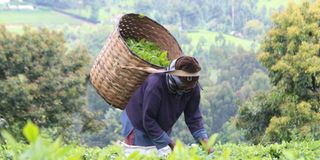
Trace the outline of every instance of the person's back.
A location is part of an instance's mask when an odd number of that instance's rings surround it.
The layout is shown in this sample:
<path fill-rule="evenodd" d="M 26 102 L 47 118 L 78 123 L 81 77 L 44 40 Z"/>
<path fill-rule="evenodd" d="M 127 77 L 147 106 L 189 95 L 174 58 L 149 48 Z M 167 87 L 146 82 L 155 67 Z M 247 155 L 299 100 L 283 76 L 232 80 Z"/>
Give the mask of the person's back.
<path fill-rule="evenodd" d="M 192 109 L 197 107 L 197 99 L 199 99 L 200 93 L 199 87 L 195 87 L 189 92 L 181 95 L 177 94 L 170 93 L 165 83 L 166 73 L 156 73 L 150 75 L 142 85 L 135 91 L 126 108 L 127 114 L 132 123 L 135 128 L 145 132 L 150 132 L 149 135 L 155 138 L 159 137 L 162 130 L 170 134 L 173 125 L 177 121 L 181 114 L 185 109 L 189 107 Z M 143 114 L 154 115 L 153 119 L 155 119 L 158 123 L 159 127 L 152 129 L 145 130 L 144 128 L 148 128 L 152 127 L 153 123 L 151 119 L 150 121 Z M 203 126 L 201 124 L 194 124 L 197 129 Z M 195 116 L 201 116 L 199 111 L 199 114 Z"/>
<path fill-rule="evenodd" d="M 141 86 L 133 94 L 121 117 L 123 127 L 122 134 L 126 139 L 126 143 L 130 145 L 149 146 L 155 146 L 160 151 L 169 147 L 173 150 L 174 143 L 169 136 L 173 126 L 183 111 L 185 116 L 185 121 L 188 126 L 190 131 L 197 142 L 201 140 L 207 140 L 208 137 L 206 133 L 203 125 L 201 113 L 199 108 L 200 98 L 200 90 L 198 85 L 199 72 L 201 68 L 198 63 L 193 57 L 183 56 L 171 62 L 170 66 L 167 69 L 169 73 L 158 73 L 150 74 Z M 171 71 L 176 73 L 170 73 Z"/>

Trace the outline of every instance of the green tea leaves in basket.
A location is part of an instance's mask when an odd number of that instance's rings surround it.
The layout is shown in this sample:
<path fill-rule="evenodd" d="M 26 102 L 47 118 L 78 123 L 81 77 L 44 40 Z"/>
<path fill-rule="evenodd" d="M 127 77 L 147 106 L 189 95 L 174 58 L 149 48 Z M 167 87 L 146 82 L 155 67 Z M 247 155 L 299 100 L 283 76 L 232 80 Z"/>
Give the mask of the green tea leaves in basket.
<path fill-rule="evenodd" d="M 137 41 L 133 39 L 127 39 L 127 43 L 131 51 L 132 51 L 141 58 L 155 65 L 165 67 L 169 65 L 169 61 L 167 58 L 167 51 L 162 51 L 160 47 L 158 47 L 155 43 L 148 41 L 147 41 L 144 39 Z"/>

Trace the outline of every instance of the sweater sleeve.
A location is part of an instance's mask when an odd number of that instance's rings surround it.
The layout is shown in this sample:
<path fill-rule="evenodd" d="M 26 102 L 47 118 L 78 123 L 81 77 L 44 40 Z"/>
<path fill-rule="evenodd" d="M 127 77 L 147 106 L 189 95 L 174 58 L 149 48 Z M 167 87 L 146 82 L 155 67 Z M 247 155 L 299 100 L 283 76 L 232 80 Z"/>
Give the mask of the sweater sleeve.
<path fill-rule="evenodd" d="M 161 97 L 158 89 L 150 88 L 147 87 L 144 94 L 143 102 L 142 107 L 143 105 L 143 115 L 142 113 L 143 119 L 143 125 L 144 129 L 156 147 L 158 149 L 162 148 L 166 146 L 170 143 L 171 143 L 171 140 L 167 133 L 163 130 L 157 122 L 156 120 L 157 114 L 159 110 L 161 99 Z"/>
<path fill-rule="evenodd" d="M 198 142 L 203 139 L 207 139 L 208 137 L 203 124 L 202 114 L 201 114 L 199 106 L 200 102 L 200 91 L 199 87 L 197 87 L 194 92 L 192 96 L 187 105 L 186 109 L 184 110 L 185 120 L 186 123 L 191 133 L 196 141 Z"/>

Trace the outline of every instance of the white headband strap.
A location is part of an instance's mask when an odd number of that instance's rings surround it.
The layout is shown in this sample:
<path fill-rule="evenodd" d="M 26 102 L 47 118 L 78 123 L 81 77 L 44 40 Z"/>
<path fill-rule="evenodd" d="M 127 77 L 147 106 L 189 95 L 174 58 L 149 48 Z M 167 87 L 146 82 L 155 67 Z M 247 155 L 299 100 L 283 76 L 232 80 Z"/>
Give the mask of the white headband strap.
<path fill-rule="evenodd" d="M 186 77 L 196 77 L 200 76 L 200 72 L 192 73 L 186 72 L 182 70 L 168 70 L 170 71 L 166 71 L 163 73 L 168 73 L 175 76 Z"/>

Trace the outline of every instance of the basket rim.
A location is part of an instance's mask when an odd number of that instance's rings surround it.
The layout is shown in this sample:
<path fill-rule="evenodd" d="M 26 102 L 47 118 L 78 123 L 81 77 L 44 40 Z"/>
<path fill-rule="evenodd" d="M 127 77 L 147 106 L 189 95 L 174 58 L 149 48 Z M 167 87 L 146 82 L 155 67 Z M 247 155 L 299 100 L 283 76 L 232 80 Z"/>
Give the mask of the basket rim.
<path fill-rule="evenodd" d="M 119 34 L 120 39 L 122 40 L 128 49 L 130 53 L 139 59 L 145 62 L 153 67 L 163 69 L 167 67 L 165 67 L 159 66 L 151 63 L 145 60 L 140 57 L 130 49 L 127 43 L 120 33 L 120 26 L 119 28 L 120 23 L 125 16 L 140 16 L 140 14 L 134 13 L 129 13 L 122 15 L 118 22 L 117 27 L 117 31 Z M 184 54 L 179 44 L 174 36 L 163 26 L 154 20 L 150 18 L 147 16 L 143 15 L 143 18 L 147 18 L 145 19 L 149 20 L 157 25 L 168 33 L 173 39 L 176 43 L 180 52 L 181 52 L 181 54 L 180 56 L 184 55 Z"/>

